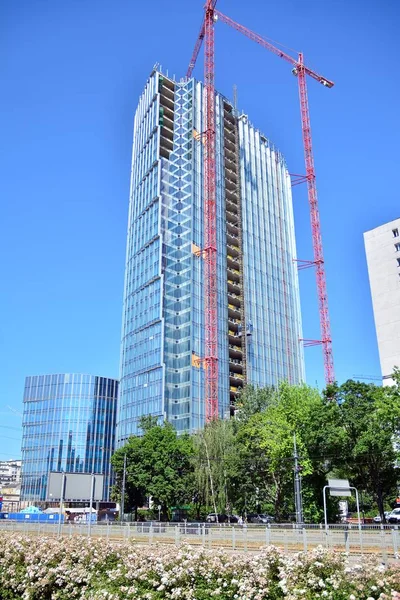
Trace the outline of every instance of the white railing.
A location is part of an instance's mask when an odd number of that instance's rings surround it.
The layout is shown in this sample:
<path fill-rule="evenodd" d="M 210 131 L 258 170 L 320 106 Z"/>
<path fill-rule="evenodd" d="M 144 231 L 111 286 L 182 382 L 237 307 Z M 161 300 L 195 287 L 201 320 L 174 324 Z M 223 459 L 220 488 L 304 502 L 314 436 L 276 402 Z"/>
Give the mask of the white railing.
<path fill-rule="evenodd" d="M 252 525 L 243 526 L 228 524 L 178 523 L 143 522 L 121 523 L 100 522 L 92 525 L 90 530 L 87 523 L 64 523 L 59 526 L 55 523 L 37 523 L 25 521 L 0 520 L 0 532 L 8 531 L 22 534 L 54 536 L 74 536 L 79 535 L 117 541 L 130 540 L 131 542 L 176 544 L 185 543 L 212 548 L 222 548 L 241 551 L 258 551 L 261 547 L 272 544 L 283 549 L 287 552 L 306 551 L 320 545 L 338 551 L 344 551 L 354 555 L 374 554 L 385 563 L 392 559 L 399 560 L 400 536 L 398 526 L 372 525 L 330 525 L 326 528 L 322 525 L 273 524 L 265 526 Z"/>

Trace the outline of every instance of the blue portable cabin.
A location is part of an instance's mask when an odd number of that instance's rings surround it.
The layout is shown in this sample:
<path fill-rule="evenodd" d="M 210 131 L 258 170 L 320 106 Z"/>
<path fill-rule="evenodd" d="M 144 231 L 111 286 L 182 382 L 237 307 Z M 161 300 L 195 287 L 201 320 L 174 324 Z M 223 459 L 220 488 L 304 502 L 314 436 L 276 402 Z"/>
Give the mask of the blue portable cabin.
<path fill-rule="evenodd" d="M 25 521 L 47 523 L 58 523 L 60 518 L 59 513 L 52 513 L 48 514 L 43 512 L 38 508 L 34 506 L 29 506 L 28 508 L 24 509 L 17 513 L 4 513 L 4 518 L 9 520 L 20 521 Z M 64 522 L 64 515 L 61 515 L 61 522 Z"/>

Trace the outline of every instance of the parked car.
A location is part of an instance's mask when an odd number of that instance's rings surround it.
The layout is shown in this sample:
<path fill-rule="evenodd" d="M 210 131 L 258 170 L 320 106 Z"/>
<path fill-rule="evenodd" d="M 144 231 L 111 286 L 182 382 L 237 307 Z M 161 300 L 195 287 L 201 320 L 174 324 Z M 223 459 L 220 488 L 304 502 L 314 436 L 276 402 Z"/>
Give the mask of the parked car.
<path fill-rule="evenodd" d="M 381 517 L 378 513 L 373 519 L 374 523 L 381 523 L 382 521 Z M 388 517 L 390 513 L 390 511 L 385 511 L 384 513 L 386 521 L 388 520 Z"/>
<path fill-rule="evenodd" d="M 251 513 L 247 515 L 247 522 L 249 523 L 262 524 L 260 523 L 265 524 L 270 523 L 274 521 L 274 517 L 271 516 L 266 514 Z"/>
<path fill-rule="evenodd" d="M 220 514 L 215 513 L 211 513 L 207 515 L 206 520 L 207 523 L 237 523 L 239 519 L 236 515 Z"/>
<path fill-rule="evenodd" d="M 231 523 L 238 523 L 239 521 L 239 516 L 235 515 L 228 515 L 228 522 Z"/>
<path fill-rule="evenodd" d="M 272 523 L 276 520 L 275 519 L 273 516 L 266 514 L 260 514 L 259 516 L 261 520 L 261 522 L 265 524 Z"/>
<path fill-rule="evenodd" d="M 387 519 L 388 523 L 395 524 L 400 524 L 400 508 L 395 508 L 397 509 L 392 510 L 387 517 Z"/>

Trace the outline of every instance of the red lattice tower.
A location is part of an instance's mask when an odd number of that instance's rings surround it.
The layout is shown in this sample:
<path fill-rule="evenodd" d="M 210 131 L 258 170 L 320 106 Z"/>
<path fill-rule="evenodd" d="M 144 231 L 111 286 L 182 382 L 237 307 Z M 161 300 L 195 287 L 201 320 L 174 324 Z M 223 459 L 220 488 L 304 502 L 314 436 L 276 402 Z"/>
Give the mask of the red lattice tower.
<path fill-rule="evenodd" d="M 327 385 L 335 380 L 325 271 L 313 154 L 306 79 L 306 74 L 328 88 L 332 88 L 334 83 L 304 65 L 302 52 L 297 59 L 291 56 L 258 34 L 252 31 L 215 9 L 216 0 L 207 0 L 205 17 L 201 27 L 186 75 L 191 77 L 203 40 L 205 41 L 206 120 L 205 183 L 205 196 L 206 200 L 205 215 L 206 245 L 206 354 L 205 358 L 206 372 L 206 411 L 207 421 L 218 416 L 218 406 L 217 317 L 216 270 L 215 152 L 214 63 L 214 32 L 213 28 L 215 17 L 227 24 L 281 58 L 289 62 L 293 67 L 292 71 L 298 78 L 303 141 L 306 167 L 306 175 L 297 175 L 293 185 L 307 181 L 313 246 L 314 260 L 298 260 L 299 269 L 315 266 L 320 320 L 321 340 L 301 339 L 305 347 L 317 345 L 322 345 L 323 351 L 325 379 Z"/>
<path fill-rule="evenodd" d="M 206 116 L 205 131 L 204 162 L 204 239 L 205 295 L 205 354 L 204 358 L 205 378 L 205 414 L 207 422 L 218 418 L 218 329 L 217 306 L 217 229 L 216 206 L 216 164 L 215 131 L 214 42 L 214 9 L 216 0 L 208 0 L 205 8 L 204 29 L 205 48 L 204 71 Z"/>
<path fill-rule="evenodd" d="M 306 82 L 306 72 L 303 60 L 303 54 L 299 52 L 298 64 L 296 68 L 298 80 L 304 151 L 305 155 L 306 176 L 308 189 L 308 199 L 309 203 L 314 255 L 314 262 L 316 270 L 316 278 L 319 308 L 321 336 L 321 341 L 324 357 L 324 367 L 326 384 L 333 383 L 335 379 L 330 328 L 326 280 L 321 233 L 314 162 L 312 147 L 311 129 L 308 102 L 308 98 Z"/>

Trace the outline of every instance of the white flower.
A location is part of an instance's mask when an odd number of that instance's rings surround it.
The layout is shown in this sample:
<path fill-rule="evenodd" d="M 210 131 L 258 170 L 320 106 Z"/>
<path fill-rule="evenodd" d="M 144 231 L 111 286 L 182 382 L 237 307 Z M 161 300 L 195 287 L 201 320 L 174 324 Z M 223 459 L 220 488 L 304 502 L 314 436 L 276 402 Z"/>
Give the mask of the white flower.
<path fill-rule="evenodd" d="M 377 571 L 381 572 L 381 573 L 385 571 L 386 569 L 385 565 L 382 564 L 378 565 L 377 570 Z"/>

